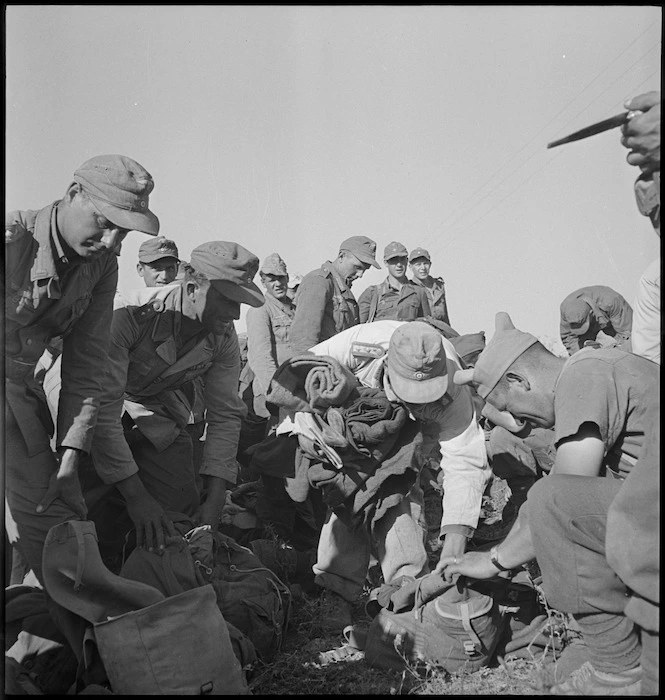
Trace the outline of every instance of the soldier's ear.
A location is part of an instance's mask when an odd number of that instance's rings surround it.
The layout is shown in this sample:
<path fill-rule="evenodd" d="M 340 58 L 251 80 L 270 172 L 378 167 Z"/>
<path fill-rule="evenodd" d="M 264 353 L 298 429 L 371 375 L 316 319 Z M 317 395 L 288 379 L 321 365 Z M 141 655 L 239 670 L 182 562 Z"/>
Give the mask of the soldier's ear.
<path fill-rule="evenodd" d="M 80 184 L 76 182 L 72 182 L 68 187 L 66 191 L 63 199 L 70 203 L 77 195 L 82 193 L 83 190 Z"/>
<path fill-rule="evenodd" d="M 529 378 L 525 374 L 521 372 L 517 372 L 508 370 L 505 374 L 505 377 L 510 386 L 518 387 L 525 391 L 529 391 L 531 390 Z"/>
<path fill-rule="evenodd" d="M 184 289 L 185 293 L 190 299 L 190 300 L 194 300 L 196 296 L 199 289 L 199 286 L 194 280 L 190 279 L 185 285 Z"/>

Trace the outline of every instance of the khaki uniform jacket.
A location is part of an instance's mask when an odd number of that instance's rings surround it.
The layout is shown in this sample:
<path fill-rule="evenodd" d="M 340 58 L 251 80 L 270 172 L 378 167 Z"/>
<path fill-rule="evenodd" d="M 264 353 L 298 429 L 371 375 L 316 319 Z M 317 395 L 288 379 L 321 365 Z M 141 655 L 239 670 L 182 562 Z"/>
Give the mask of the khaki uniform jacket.
<path fill-rule="evenodd" d="M 194 378 L 203 377 L 207 433 L 200 474 L 215 476 L 235 484 L 237 476 L 236 454 L 241 421 L 247 411 L 238 394 L 240 355 L 237 336 L 232 321 L 222 335 L 203 333 L 181 346 L 179 338 L 182 304 L 182 286 L 178 284 L 159 288 L 142 288 L 116 297 L 105 386 L 92 452 L 96 470 L 106 483 L 114 483 L 134 474 L 138 470 L 124 436 L 120 417 L 124 411 L 129 414 L 142 434 L 160 451 L 167 448 L 191 418 L 192 398 L 184 389 Z"/>
<path fill-rule="evenodd" d="M 45 436 L 40 418 L 26 399 L 26 384 L 45 401 L 42 389 L 34 380 L 35 366 L 51 340 L 62 337 L 62 384 L 57 421 L 56 447 L 76 448 L 89 453 L 102 390 L 103 371 L 107 361 L 113 302 L 118 276 L 117 257 L 111 253 L 89 263 L 81 259 L 67 260 L 57 234 L 56 215 L 58 201 L 38 211 L 14 211 L 6 214 L 4 299 L 5 303 L 5 342 L 6 400 L 23 434 L 31 455 L 49 447 L 49 443 L 41 444 L 36 435 Z"/>
<path fill-rule="evenodd" d="M 378 285 L 373 285 L 364 290 L 358 301 L 360 322 L 365 323 L 381 320 L 393 320 L 410 321 L 430 315 L 430 305 L 424 288 L 405 282 L 398 291 L 392 287 L 387 279 Z"/>
<path fill-rule="evenodd" d="M 436 320 L 441 320 L 450 325 L 449 317 L 445 293 L 445 286 L 443 278 L 433 278 L 434 282 L 431 288 L 423 286 L 420 281 L 414 278 L 412 282 L 416 285 L 423 288 L 427 293 L 431 314 Z"/>
<path fill-rule="evenodd" d="M 327 261 L 320 268 L 305 275 L 295 296 L 296 311 L 291 327 L 290 337 L 294 354 L 305 352 L 318 343 L 323 341 L 342 331 L 359 323 L 359 313 L 357 301 L 343 279 L 335 272 L 331 262 Z"/>
<path fill-rule="evenodd" d="M 569 324 L 564 318 L 560 318 L 560 335 L 562 341 L 570 356 L 583 348 L 585 340 L 595 340 L 601 331 L 606 335 L 614 338 L 617 347 L 630 351 L 630 342 L 633 314 L 632 308 L 625 298 L 610 287 L 599 285 L 582 287 L 568 295 L 562 304 L 568 299 L 577 298 L 583 299 L 591 307 L 595 322 L 592 319 L 588 332 L 581 336 L 574 334 Z"/>
<path fill-rule="evenodd" d="M 278 366 L 294 354 L 290 342 L 290 329 L 295 313 L 295 306 L 288 297 L 284 303 L 269 294 L 265 294 L 265 304 L 260 307 L 250 308 L 246 315 L 248 350 L 248 363 L 255 376 L 253 388 L 255 395 L 265 394 L 269 386 L 270 380 Z"/>

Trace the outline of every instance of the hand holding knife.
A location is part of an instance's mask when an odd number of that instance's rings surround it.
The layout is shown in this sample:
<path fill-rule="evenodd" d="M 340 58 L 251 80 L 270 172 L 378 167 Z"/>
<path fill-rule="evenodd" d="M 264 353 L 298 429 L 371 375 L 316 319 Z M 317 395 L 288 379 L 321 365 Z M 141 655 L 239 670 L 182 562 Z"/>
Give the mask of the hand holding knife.
<path fill-rule="evenodd" d="M 640 110 L 632 110 L 614 116 L 600 122 L 591 125 L 547 144 L 548 149 L 564 144 L 583 139 L 596 134 L 601 133 L 607 130 L 621 126 L 634 117 L 642 113 Z"/>

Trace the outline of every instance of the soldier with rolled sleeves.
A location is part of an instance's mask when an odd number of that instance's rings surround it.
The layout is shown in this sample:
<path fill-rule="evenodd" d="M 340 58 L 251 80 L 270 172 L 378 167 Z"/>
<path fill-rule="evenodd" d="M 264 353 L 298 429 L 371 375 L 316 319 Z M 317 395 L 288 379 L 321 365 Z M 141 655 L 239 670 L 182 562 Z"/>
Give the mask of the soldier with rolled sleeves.
<path fill-rule="evenodd" d="M 388 271 L 388 275 L 385 281 L 379 284 L 368 287 L 361 295 L 358 301 L 359 308 L 360 322 L 365 323 L 383 319 L 393 320 L 410 321 L 430 315 L 430 307 L 427 296 L 426 290 L 411 283 L 406 275 L 408 252 L 405 246 L 398 242 L 392 242 L 384 249 L 384 263 Z"/>
<path fill-rule="evenodd" d="M 6 214 L 6 274 L 4 282 L 5 312 L 5 383 L 6 499 L 17 528 L 22 553 L 40 581 L 43 543 L 50 528 L 69 519 L 86 518 L 86 510 L 78 475 L 80 458 L 89 452 L 105 380 L 114 297 L 118 278 L 117 251 L 130 229 L 156 236 L 160 223 L 149 207 L 149 195 L 155 186 L 151 176 L 139 163 L 123 155 L 104 155 L 91 158 L 76 170 L 63 198 L 39 210 L 12 211 Z M 40 381 L 35 376 L 35 369 L 49 342 L 62 337 L 62 383 L 58 404 L 54 454 L 49 440 L 54 428 Z M 80 639 L 71 633 L 81 620 L 52 603 L 51 611 L 77 653 Z"/>
<path fill-rule="evenodd" d="M 274 252 L 265 259 L 259 271 L 262 282 L 266 292 L 264 306 L 249 309 L 246 316 L 248 348 L 248 363 L 255 376 L 253 384 L 254 400 L 254 410 L 260 417 L 269 418 L 270 414 L 265 406 L 265 396 L 271 379 L 278 366 L 293 355 L 290 342 L 290 329 L 295 313 L 295 306 L 289 295 L 287 267 L 282 258 Z"/>
<path fill-rule="evenodd" d="M 338 255 L 334 261 L 326 261 L 320 268 L 305 275 L 295 297 L 296 311 L 291 327 L 291 342 L 294 354 L 308 351 L 314 345 L 325 340 L 342 331 L 359 323 L 359 313 L 357 301 L 351 290 L 351 284 L 362 277 L 365 271 L 371 266 L 381 268 L 375 259 L 376 243 L 366 236 L 353 236 L 343 241 L 340 246 Z"/>
<path fill-rule="evenodd" d="M 227 489 L 237 481 L 236 456 L 241 420 L 246 410 L 237 392 L 241 358 L 233 321 L 239 318 L 241 303 L 256 307 L 263 304 L 263 295 L 252 281 L 258 269 L 259 259 L 237 243 L 212 240 L 195 248 L 179 285 L 136 290 L 117 300 L 112 323 L 108 370 L 91 452 L 96 473 L 104 484 L 117 487 L 126 504 L 126 511 L 136 529 L 137 545 L 163 549 L 166 535 L 175 532 L 165 510 L 186 514 L 199 523 L 217 528 Z M 197 376 L 203 378 L 207 433 L 200 473 L 204 480 L 204 498 L 200 499 L 192 458 L 192 443 L 186 429 L 193 399 L 186 389 Z M 104 515 L 99 511 L 92 518 L 103 527 Z M 112 524 L 116 533 L 123 527 L 118 520 Z"/>
<path fill-rule="evenodd" d="M 536 558 L 541 569 L 545 596 L 552 608 L 573 615 L 582 633 L 590 661 L 549 690 L 554 695 L 639 695 L 648 666 L 657 677 L 658 658 L 659 558 L 658 498 L 640 489 L 631 490 L 635 475 L 645 468 L 655 477 L 643 483 L 657 491 L 659 469 L 657 428 L 660 409 L 660 366 L 619 348 L 585 349 L 566 359 L 551 354 L 533 335 L 517 330 L 506 313 L 497 313 L 495 335 L 480 356 L 474 369 L 459 371 L 452 380 L 458 384 L 474 383 L 480 396 L 500 412 L 507 412 L 533 426 L 554 429 L 555 459 L 550 474 L 533 485 L 509 535 L 489 552 L 473 552 L 442 558 L 436 568 L 449 580 L 457 573 L 475 579 L 493 578 L 501 570 L 512 570 Z M 606 538 L 612 521 L 608 514 L 617 498 L 630 494 L 627 512 L 642 513 L 647 498 L 649 532 L 641 534 L 634 521 L 613 534 L 643 556 L 631 584 L 605 558 L 613 542 Z M 639 617 L 640 630 L 628 614 L 627 604 L 633 584 L 639 584 L 651 617 Z"/>
<path fill-rule="evenodd" d="M 162 236 L 149 239 L 140 245 L 138 256 L 137 272 L 144 280 L 146 287 L 159 287 L 176 283 L 181 263 L 177 246 L 175 242 Z M 192 440 L 195 467 L 197 474 L 202 461 L 203 451 L 203 443 L 201 439 L 205 432 L 203 386 L 201 378 L 196 378 L 188 390 L 193 397 L 191 414 L 187 429 Z"/>
<path fill-rule="evenodd" d="M 175 281 L 178 271 L 180 262 L 178 249 L 174 241 L 159 236 L 148 240 L 141 244 L 138 255 L 137 272 L 144 280 L 146 287 L 155 287 L 169 285 Z"/>
<path fill-rule="evenodd" d="M 586 346 L 599 347 L 619 347 L 627 351 L 631 349 L 630 342 L 633 312 L 631 307 L 624 297 L 610 287 L 599 285 L 595 285 L 580 288 L 570 293 L 560 304 L 560 338 L 569 355 L 572 355 Z"/>
<path fill-rule="evenodd" d="M 433 277 L 430 275 L 431 263 L 431 257 L 429 252 L 425 249 L 421 247 L 417 247 L 410 253 L 408 258 L 414 284 L 423 287 L 427 293 L 432 316 L 437 320 L 442 321 L 449 325 L 450 323 L 445 293 L 445 287 L 444 280 L 440 277 Z"/>

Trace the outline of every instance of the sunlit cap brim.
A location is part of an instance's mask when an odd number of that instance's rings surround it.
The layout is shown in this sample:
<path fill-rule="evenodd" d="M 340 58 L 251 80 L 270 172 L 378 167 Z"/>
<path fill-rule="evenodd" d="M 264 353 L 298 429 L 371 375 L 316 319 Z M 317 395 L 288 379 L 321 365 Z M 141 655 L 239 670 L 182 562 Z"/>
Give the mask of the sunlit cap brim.
<path fill-rule="evenodd" d="M 242 285 L 226 280 L 211 280 L 211 285 L 227 298 L 241 304 L 246 304 L 255 307 L 259 307 L 263 305 L 265 300 L 264 296 L 258 287 L 252 282 L 246 283 Z"/>

